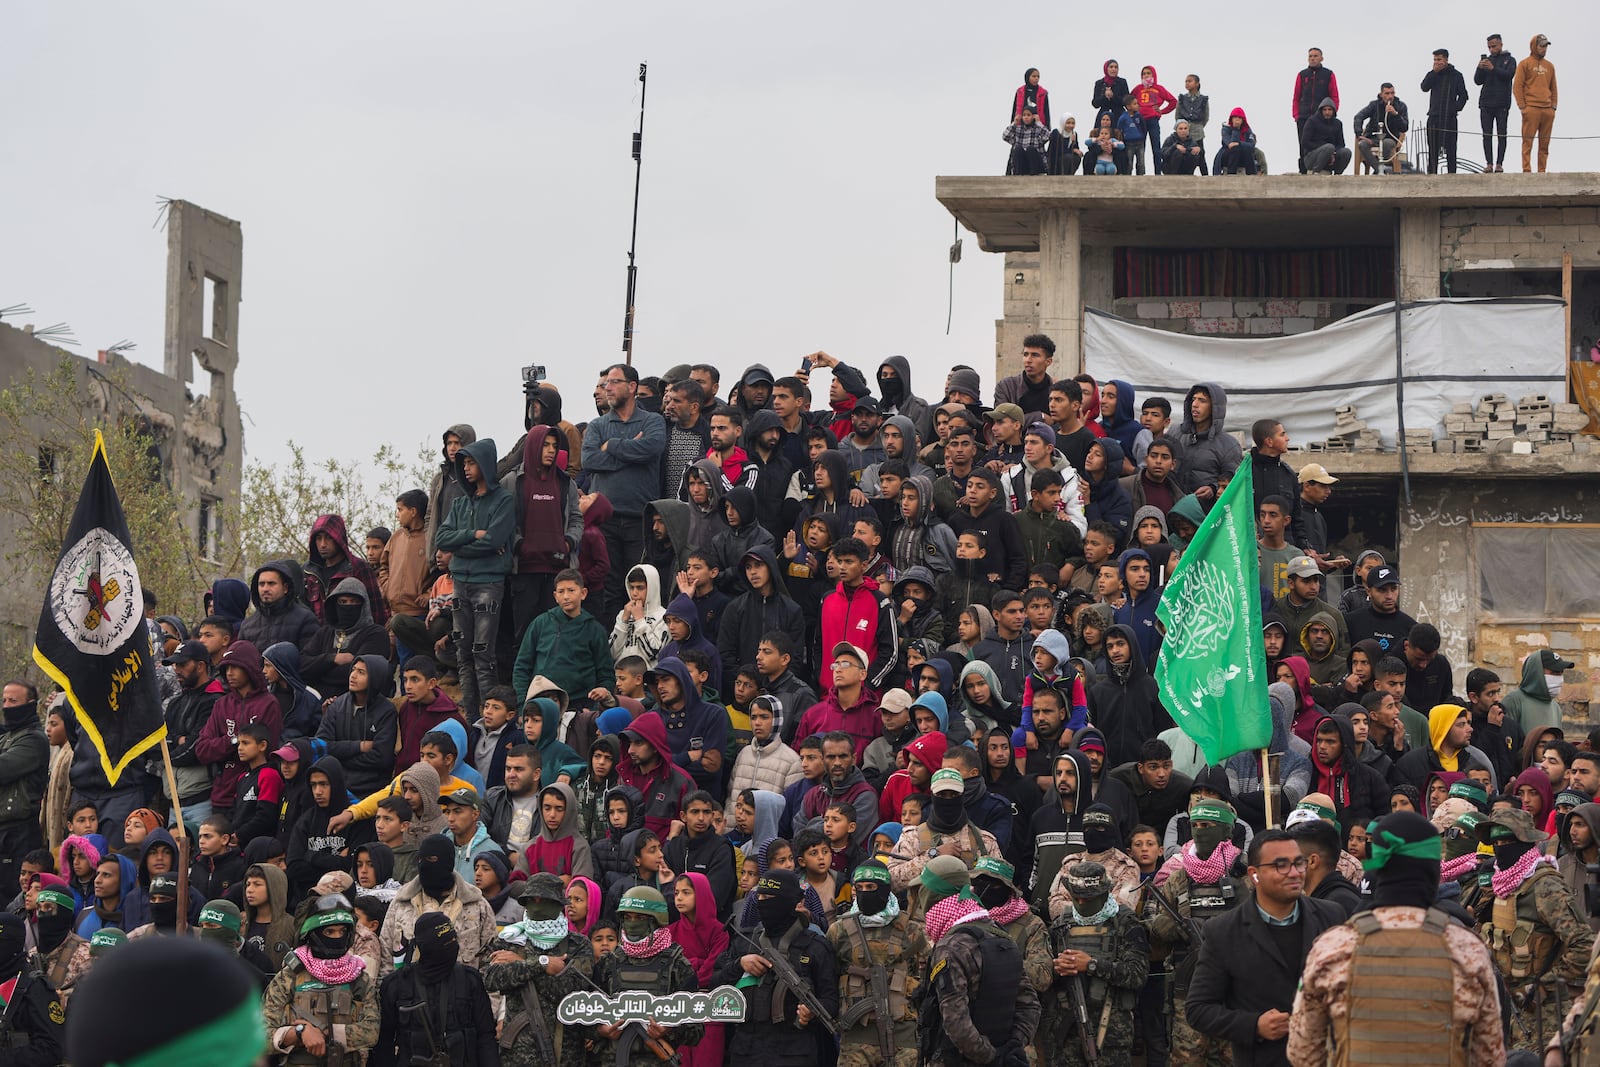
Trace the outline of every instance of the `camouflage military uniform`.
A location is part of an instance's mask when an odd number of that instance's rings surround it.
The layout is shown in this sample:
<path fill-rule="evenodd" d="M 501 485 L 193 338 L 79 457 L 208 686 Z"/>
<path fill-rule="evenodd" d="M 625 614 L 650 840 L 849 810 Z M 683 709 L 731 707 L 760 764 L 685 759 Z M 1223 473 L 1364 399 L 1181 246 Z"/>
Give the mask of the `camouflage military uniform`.
<path fill-rule="evenodd" d="M 948 840 L 956 847 L 958 856 L 970 870 L 980 856 L 1000 857 L 1003 853 L 995 838 L 988 830 L 982 830 L 969 822 L 952 833 L 942 834 L 925 823 L 903 833 L 886 862 L 891 876 L 891 887 L 897 892 L 902 892 L 916 883 L 924 867 L 938 852 L 939 846 Z"/>
<path fill-rule="evenodd" d="M 284 1064 L 354 1063 L 359 1061 L 359 1052 L 373 1048 L 377 1042 L 380 1025 L 380 1009 L 377 982 L 364 970 L 348 985 L 349 1005 L 335 1007 L 343 987 L 326 985 L 313 978 L 297 954 L 291 953 L 285 957 L 282 969 L 270 981 L 263 999 L 263 1012 L 270 1039 L 285 1038 L 275 1045 L 277 1051 L 287 1051 Z M 315 1023 L 328 1041 L 327 1052 L 322 1056 L 314 1056 L 300 1046 L 293 1046 L 284 1031 L 302 1020 Z M 331 1011 L 321 1012 L 307 1008 L 320 999 L 319 994 L 326 994 Z M 341 1051 L 354 1054 L 339 1060 L 333 1059 L 332 1054 Z M 342 1023 L 337 1021 L 341 1015 L 349 1020 Z"/>
<path fill-rule="evenodd" d="M 1580 912 L 1568 886 L 1553 866 L 1541 864 L 1522 884 L 1512 898 L 1495 897 L 1488 922 L 1479 929 L 1511 994 L 1517 1014 L 1512 1026 L 1513 1048 L 1540 1051 L 1558 1030 L 1585 979 L 1588 957 L 1596 938 Z"/>
<path fill-rule="evenodd" d="M 886 925 L 865 927 L 858 912 L 842 917 L 829 927 L 826 937 L 835 952 L 840 991 L 838 1067 L 883 1067 L 885 1060 L 881 1047 L 869 965 L 862 952 L 864 946 L 871 964 L 883 969 L 888 992 L 894 1054 L 893 1067 L 917 1067 L 917 1020 L 911 1001 L 926 979 L 930 950 L 923 928 L 911 924 L 908 914 L 901 913 Z"/>
<path fill-rule="evenodd" d="M 556 1020 L 556 1010 L 562 998 L 575 991 L 586 989 L 594 967 L 593 949 L 587 938 L 573 931 L 566 938 L 547 950 L 528 944 L 518 945 L 498 937 L 488 947 L 488 957 L 505 950 L 523 957 L 515 962 L 489 963 L 482 972 L 485 990 L 505 995 L 505 1017 L 500 1036 L 501 1062 L 505 1067 L 578 1067 L 585 1062 L 585 1041 L 592 1032 L 586 1027 L 566 1027 Z M 536 1028 L 527 1017 L 527 1002 L 535 998 L 554 1052 L 554 1061 L 540 1051 Z M 565 958 L 565 967 L 554 976 L 536 961 L 540 955 Z M 525 996 L 525 989 L 533 992 L 531 998 Z"/>
<path fill-rule="evenodd" d="M 983 960 L 980 938 L 987 936 L 1005 938 L 1005 933 L 988 922 L 973 920 L 953 928 L 934 947 L 931 959 L 930 981 L 948 1051 L 941 1057 L 936 1054 L 929 1062 L 948 1067 L 965 1067 L 992 1064 L 998 1046 L 979 1031 L 972 1018 L 973 1005 L 982 988 Z M 1039 997 L 1024 976 L 1017 987 L 1009 1037 L 1025 1046 L 1031 1042 L 1040 1023 L 1041 1007 Z"/>
<path fill-rule="evenodd" d="M 1286 1054 L 1293 1067 L 1321 1067 L 1330 1062 L 1329 1035 L 1349 1027 L 1358 1038 L 1361 1024 L 1350 1020 L 1352 980 L 1361 935 L 1355 920 L 1329 929 L 1317 938 L 1305 962 L 1299 991 L 1292 1009 Z M 1454 922 L 1443 922 L 1441 935 L 1450 957 L 1453 993 L 1449 1033 L 1456 1038 L 1471 1033 L 1465 1062 L 1475 1067 L 1498 1067 L 1506 1058 L 1493 963 L 1484 947 L 1470 930 Z M 1369 916 L 1384 930 L 1420 930 L 1428 913 L 1419 907 L 1382 907 L 1358 914 L 1357 919 Z M 1426 996 L 1426 974 L 1411 972 L 1391 979 L 1401 985 L 1415 987 L 1419 996 Z M 1439 1043 L 1436 1062 L 1442 1065 L 1452 1062 L 1450 1050 Z M 1397 1020 L 1374 1017 L 1372 1025 L 1391 1027 Z M 1382 982 L 1389 975 L 1380 967 L 1369 981 Z"/>
<path fill-rule="evenodd" d="M 1027 981 L 1041 996 L 1051 987 L 1054 977 L 1049 928 L 1041 918 L 1030 910 L 1010 922 L 999 927 L 1022 950 L 1024 974 Z"/>
<path fill-rule="evenodd" d="M 1122 1067 L 1130 1063 L 1134 1037 L 1134 1011 L 1138 994 L 1149 974 L 1149 941 L 1144 927 L 1133 911 L 1121 906 L 1109 920 L 1097 926 L 1077 926 L 1069 901 L 1068 910 L 1049 927 L 1051 945 L 1056 954 L 1070 949 L 1086 953 L 1093 960 L 1092 971 L 1074 976 L 1056 976 L 1048 999 L 1051 1007 L 1046 1025 L 1050 1029 L 1045 1040 L 1052 1067 L 1077 1067 L 1088 1062 L 1075 1010 L 1072 984 L 1081 984 L 1099 1057 L 1098 1064 L 1107 1067 Z"/>
<path fill-rule="evenodd" d="M 1175 966 L 1170 1067 L 1231 1067 L 1233 1059 L 1231 1044 L 1227 1040 L 1208 1036 L 1193 1029 L 1186 1021 L 1184 1003 L 1198 945 L 1189 946 L 1187 930 L 1179 926 L 1165 908 L 1157 904 L 1148 924 L 1150 940 L 1158 946 L 1170 946 L 1183 954 Z M 1242 878 L 1225 875 L 1215 887 L 1196 887 L 1181 865 L 1157 891 L 1186 918 L 1202 924 L 1209 915 L 1194 905 L 1197 889 L 1223 893 L 1226 906 L 1214 910 L 1223 911 L 1252 899 L 1251 889 Z"/>
<path fill-rule="evenodd" d="M 626 956 L 621 946 L 596 962 L 593 969 L 594 985 L 611 995 L 639 986 L 622 981 L 619 972 L 631 970 L 650 970 L 658 972 L 659 980 L 650 991 L 661 994 L 683 991 L 699 991 L 700 985 L 694 967 L 678 945 L 672 944 L 658 954 L 645 960 L 634 960 Z M 705 1029 L 701 1023 L 686 1023 L 670 1028 L 664 1038 L 673 1047 L 698 1044 Z M 661 1062 L 642 1041 L 636 1041 L 632 1046 L 626 1067 L 660 1067 Z M 615 1062 L 615 1041 L 600 1041 L 600 1062 L 608 1066 Z"/>

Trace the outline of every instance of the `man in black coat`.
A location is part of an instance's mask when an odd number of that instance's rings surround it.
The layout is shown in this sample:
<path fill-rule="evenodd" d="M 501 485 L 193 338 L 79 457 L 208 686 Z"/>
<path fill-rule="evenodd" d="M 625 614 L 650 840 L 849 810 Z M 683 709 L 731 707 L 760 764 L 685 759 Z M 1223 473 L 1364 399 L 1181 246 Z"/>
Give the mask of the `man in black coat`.
<path fill-rule="evenodd" d="M 1329 823 L 1318 816 L 1292 827 L 1290 831 L 1307 863 L 1303 890 L 1308 899 L 1331 902 L 1339 906 L 1347 918 L 1367 906 L 1358 888 L 1340 873 L 1337 866 L 1342 847 L 1340 833 Z"/>
<path fill-rule="evenodd" d="M 1297 475 L 1282 458 L 1289 448 L 1289 436 L 1281 421 L 1262 418 L 1251 425 L 1254 446 L 1248 454 L 1252 467 L 1254 505 L 1257 513 L 1266 497 L 1277 494 L 1290 502 L 1290 525 L 1285 535 L 1289 543 L 1302 548 L 1309 539 L 1305 523 Z"/>
<path fill-rule="evenodd" d="M 1305 959 L 1318 935 L 1344 921 L 1344 911 L 1333 903 L 1303 897 L 1306 862 L 1296 841 L 1285 831 L 1270 828 L 1253 838 L 1248 855 L 1248 875 L 1255 889 L 1253 898 L 1205 923 L 1204 940 L 1185 1003 L 1185 1018 L 1197 1031 L 1232 1041 L 1235 1065 L 1286 1065 L 1289 1016 Z"/>
<path fill-rule="evenodd" d="M 1479 105 L 1486 171 L 1502 172 L 1507 143 L 1507 120 L 1512 97 L 1512 86 L 1517 66 L 1517 60 L 1504 50 L 1503 41 L 1499 33 L 1487 37 L 1487 52 L 1481 57 L 1474 74 L 1474 83 L 1480 86 Z"/>
<path fill-rule="evenodd" d="M 1421 89 L 1429 94 L 1427 121 L 1428 155 L 1427 170 L 1429 174 L 1437 173 L 1438 156 L 1441 149 L 1445 152 L 1448 173 L 1456 173 L 1457 165 L 1458 115 L 1469 99 L 1462 74 L 1450 63 L 1448 49 L 1439 48 L 1433 52 L 1432 69 L 1422 78 Z"/>

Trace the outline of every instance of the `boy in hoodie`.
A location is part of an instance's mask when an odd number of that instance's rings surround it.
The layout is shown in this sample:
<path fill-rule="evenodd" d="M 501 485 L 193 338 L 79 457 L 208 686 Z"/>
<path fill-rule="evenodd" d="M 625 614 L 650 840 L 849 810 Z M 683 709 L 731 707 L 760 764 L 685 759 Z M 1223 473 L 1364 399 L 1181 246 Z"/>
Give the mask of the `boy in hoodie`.
<path fill-rule="evenodd" d="M 1158 688 L 1148 669 L 1136 635 L 1130 626 L 1119 624 L 1108 630 L 1105 640 L 1109 676 L 1090 687 L 1089 706 L 1094 709 L 1094 719 L 1106 733 L 1106 760 L 1114 766 L 1137 760 L 1141 743 L 1172 725 L 1169 715 L 1161 705 Z"/>
<path fill-rule="evenodd" d="M 524 707 L 523 732 L 539 754 L 540 781 L 548 785 L 559 781 L 569 781 L 582 771 L 584 763 L 574 750 L 558 739 L 561 710 L 557 701 L 546 697 L 530 697 Z"/>
<path fill-rule="evenodd" d="M 1184 452 L 1185 478 L 1193 493 L 1206 509 L 1216 500 L 1219 483 L 1225 483 L 1242 460 L 1243 451 L 1238 441 L 1225 431 L 1227 396 L 1221 387 L 1213 383 L 1199 383 L 1190 387 L 1186 395 L 1178 437 Z"/>
<path fill-rule="evenodd" d="M 1004 588 L 1021 589 L 1026 585 L 1026 572 L 1031 563 L 1016 518 L 1009 511 L 1002 477 L 986 467 L 979 467 L 968 478 L 962 504 L 949 518 L 950 527 L 957 536 L 968 530 L 976 530 L 984 534 L 986 541 L 987 576 Z"/>
<path fill-rule="evenodd" d="M 1305 121 L 1301 128 L 1300 150 L 1304 173 L 1341 174 L 1349 164 L 1353 153 L 1345 144 L 1343 124 L 1336 116 L 1337 105 L 1331 97 L 1325 97 L 1321 102 L 1317 112 Z M 1452 172 L 1454 165 L 1454 138 L 1452 135 L 1450 152 Z"/>
<path fill-rule="evenodd" d="M 681 653 L 688 650 L 696 650 L 706 655 L 711 662 L 711 671 L 720 686 L 723 682 L 724 665 L 716 645 L 705 637 L 701 628 L 700 615 L 690 595 L 680 593 L 668 606 L 664 617 L 667 625 L 670 640 L 661 650 L 658 663 L 671 659 L 678 659 Z M 733 663 L 736 669 L 738 660 Z"/>
<path fill-rule="evenodd" d="M 571 783 L 576 805 L 578 834 L 590 842 L 604 835 L 607 827 L 606 797 L 620 782 L 617 769 L 620 758 L 620 742 L 615 735 L 606 734 L 599 736 L 591 746 L 588 765 Z"/>
<path fill-rule="evenodd" d="M 728 491 L 721 504 L 725 526 L 712 537 L 709 544 L 710 564 L 716 571 L 715 586 L 728 596 L 735 596 L 747 589 L 740 566 L 743 557 L 758 549 L 774 550 L 775 542 L 770 532 L 757 521 L 755 495 L 749 487 L 736 486 Z M 721 632 L 720 620 L 717 633 Z"/>
<path fill-rule="evenodd" d="M 388 656 L 391 650 L 389 632 L 375 621 L 365 588 L 359 580 L 346 577 L 334 587 L 330 601 L 324 607 L 330 619 L 305 651 L 300 670 L 306 683 L 328 700 L 341 695 L 347 690 L 349 670 L 357 657 L 364 655 Z M 315 732 L 313 723 L 304 733 Z"/>
<path fill-rule="evenodd" d="M 730 722 L 726 709 L 703 698 L 691 670 L 684 661 L 675 657 L 664 657 L 646 678 L 656 691 L 659 716 L 664 723 L 668 747 L 667 756 L 679 767 L 688 773 L 698 787 L 718 798 L 722 795 L 722 771 Z"/>
<path fill-rule="evenodd" d="M 1130 548 L 1119 556 L 1119 572 L 1127 598 L 1123 605 L 1114 610 L 1114 621 L 1128 627 L 1136 636 L 1144 663 L 1154 664 L 1162 642 L 1162 636 L 1156 620 L 1156 608 L 1161 598 L 1162 588 L 1156 581 L 1150 554 L 1141 548 Z"/>
<path fill-rule="evenodd" d="M 642 799 L 643 826 L 659 837 L 666 838 L 672 822 L 682 810 L 684 797 L 695 789 L 695 780 L 676 762 L 664 715 L 670 713 L 666 708 L 659 712 L 649 712 L 637 717 L 621 736 L 627 747 L 627 757 L 618 769 L 622 784 L 635 790 Z M 657 667 L 673 667 L 667 674 L 681 689 L 690 687 L 680 661 L 671 661 Z M 720 765 L 720 750 L 703 737 L 702 758 L 713 756 Z M 715 708 L 715 713 L 725 720 L 725 713 Z"/>
<path fill-rule="evenodd" d="M 436 546 L 451 552 L 450 572 L 455 585 L 454 637 L 459 661 L 463 705 L 468 717 L 477 717 L 482 693 L 497 684 L 495 655 L 497 633 L 505 578 L 512 572 L 512 542 L 516 532 L 513 496 L 494 480 L 496 453 L 494 440 L 486 438 L 463 447 L 456 458 L 462 480 L 470 487 L 470 493 L 456 500 L 437 531 Z"/>
<path fill-rule="evenodd" d="M 1574 663 L 1563 658 L 1551 649 L 1543 649 L 1529 654 L 1523 661 L 1519 685 L 1504 695 L 1503 705 L 1507 718 L 1516 723 L 1524 736 L 1533 736 L 1546 728 L 1562 726 L 1562 710 L 1557 700 L 1563 686 L 1564 672 L 1573 668 Z"/>
<path fill-rule="evenodd" d="M 427 575 L 432 555 L 427 545 L 426 524 L 429 500 L 421 489 L 410 489 L 396 497 L 396 526 L 379 557 L 377 575 L 391 619 L 404 615 L 420 619 L 428 612 Z"/>
<path fill-rule="evenodd" d="M 236 801 L 238 784 L 247 772 L 236 749 L 239 728 L 247 724 L 260 723 L 268 733 L 268 752 L 278 746 L 282 723 L 279 703 L 267 689 L 259 652 L 248 640 L 231 643 L 219 666 L 227 690 L 218 698 L 194 748 L 195 759 L 205 763 L 222 765 L 212 782 L 211 801 L 215 812 L 230 816 Z"/>
<path fill-rule="evenodd" d="M 607 792 L 604 799 L 606 815 L 603 832 L 590 837 L 592 861 L 596 871 L 594 879 L 601 887 L 603 897 L 615 882 L 629 877 L 634 869 L 631 856 L 623 851 L 623 841 L 632 833 L 644 828 L 644 810 L 643 799 L 638 790 L 626 785 L 620 785 Z"/>
<path fill-rule="evenodd" d="M 538 833 L 527 849 L 517 857 L 516 868 L 534 874 L 542 872 L 556 874 L 566 883 L 574 878 L 588 878 L 592 880 L 597 877 L 588 839 L 578 832 L 580 818 L 577 799 L 572 788 L 563 782 L 545 786 L 540 793 L 540 812 Z"/>
<path fill-rule="evenodd" d="M 722 474 L 720 467 L 714 459 L 701 458 L 685 468 L 676 498 L 688 505 L 688 545 L 693 548 L 709 548 L 717 534 L 727 529 L 722 505 L 725 494 L 731 488 Z"/>
<path fill-rule="evenodd" d="M 329 824 L 347 805 L 350 798 L 341 762 L 330 755 L 317 761 L 306 773 L 310 787 L 311 803 L 302 813 L 288 835 L 287 860 L 293 899 L 300 899 L 325 875 L 332 871 L 349 871 L 351 864 L 350 853 L 355 842 L 370 837 L 370 828 L 364 825 L 354 832 L 329 830 Z"/>
<path fill-rule="evenodd" d="M 322 514 L 314 521 L 308 541 L 308 559 L 303 568 L 303 598 L 319 622 L 330 626 L 334 621 L 327 605 L 339 583 L 346 578 L 355 578 L 365 587 L 375 620 L 380 624 L 386 624 L 389 613 L 373 569 L 361 553 L 351 551 L 343 517 L 336 514 Z"/>
<path fill-rule="evenodd" d="M 580 572 L 569 568 L 556 576 L 555 587 L 556 606 L 536 618 L 525 634 L 514 667 L 512 689 L 517 693 L 526 693 L 533 678 L 542 675 L 569 694 L 589 694 L 593 689 L 609 687 L 614 671 L 608 634 L 603 626 L 583 608 L 587 589 Z"/>
<path fill-rule="evenodd" d="M 523 440 L 521 463 L 499 483 L 511 494 L 516 533 L 511 590 L 514 633 L 520 637 L 533 620 L 554 605 L 554 576 L 576 565 L 579 543 L 584 531 L 579 489 L 568 474 L 565 436 L 546 424 L 531 427 Z"/>
<path fill-rule="evenodd" d="M 614 663 L 619 663 L 626 657 L 635 656 L 643 660 L 647 667 L 654 665 L 664 647 L 671 639 L 665 620 L 665 611 L 661 599 L 661 581 L 659 572 L 651 564 L 640 564 L 630 569 L 626 579 L 628 601 L 618 613 L 611 633 L 610 646 Z"/>
<path fill-rule="evenodd" d="M 897 571 L 902 573 L 914 566 L 924 566 L 937 575 L 946 573 L 953 567 L 956 554 L 955 534 L 948 525 L 940 521 L 933 506 L 933 480 L 927 475 L 914 473 L 901 483 L 898 501 L 900 521 L 890 526 L 888 555 Z"/>
<path fill-rule="evenodd" d="M 730 600 L 723 611 L 716 648 L 721 667 L 717 683 L 721 693 L 733 692 L 734 674 L 741 664 L 755 663 L 762 635 L 775 631 L 797 634 L 804 632 L 805 618 L 803 610 L 788 594 L 775 553 L 770 546 L 762 545 L 750 550 L 731 563 L 730 571 L 741 574 L 746 591 Z"/>
<path fill-rule="evenodd" d="M 351 791 L 364 796 L 380 788 L 392 775 L 398 726 L 397 711 L 388 694 L 392 686 L 392 669 L 386 656 L 362 655 L 350 666 L 347 692 L 337 698 L 323 713 L 315 735 L 328 754 L 341 760 Z"/>
<path fill-rule="evenodd" d="M 1178 108 L 1178 101 L 1165 87 L 1159 84 L 1154 66 L 1147 65 L 1141 68 L 1141 80 L 1132 93 L 1137 103 L 1139 116 L 1145 128 L 1148 141 L 1151 145 L 1159 145 L 1161 137 L 1160 128 L 1160 119 Z M 1153 172 L 1158 175 L 1163 174 L 1163 165 L 1159 155 L 1155 155 L 1152 160 Z M 1143 173 L 1143 160 L 1141 155 L 1139 172 Z"/>
<path fill-rule="evenodd" d="M 300 651 L 290 642 L 281 642 L 262 650 L 262 669 L 268 691 L 278 701 L 284 737 L 291 740 L 308 736 L 314 733 L 321 713 L 322 697 L 320 692 L 308 686 L 300 672 Z M 322 633 L 326 635 L 328 628 L 324 627 Z"/>

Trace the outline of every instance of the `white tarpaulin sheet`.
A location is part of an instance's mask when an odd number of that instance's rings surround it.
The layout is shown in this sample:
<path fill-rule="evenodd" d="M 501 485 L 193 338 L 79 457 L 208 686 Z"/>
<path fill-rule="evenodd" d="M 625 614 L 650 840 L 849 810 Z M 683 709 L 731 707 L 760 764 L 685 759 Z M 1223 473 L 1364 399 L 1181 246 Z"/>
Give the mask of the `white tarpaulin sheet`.
<path fill-rule="evenodd" d="M 1247 433 L 1255 419 L 1283 420 L 1295 444 L 1322 440 L 1334 434 L 1334 407 L 1353 404 L 1356 418 L 1382 434 L 1385 449 L 1394 447 L 1399 423 L 1394 305 L 1386 303 L 1309 333 L 1269 338 L 1179 334 L 1144 326 L 1096 309 L 1086 309 L 1084 324 L 1085 369 L 1099 382 L 1114 378 L 1132 383 L 1139 401 L 1156 394 L 1173 402 L 1175 428 L 1188 387 L 1197 382 L 1216 382 L 1229 394 L 1225 429 Z M 1442 437 L 1442 420 L 1456 402 L 1475 402 L 1485 394 L 1502 393 L 1514 402 L 1527 395 L 1564 393 L 1564 303 L 1558 298 L 1436 299 L 1404 305 L 1401 310 L 1405 423 L 1407 429 L 1429 428 Z"/>

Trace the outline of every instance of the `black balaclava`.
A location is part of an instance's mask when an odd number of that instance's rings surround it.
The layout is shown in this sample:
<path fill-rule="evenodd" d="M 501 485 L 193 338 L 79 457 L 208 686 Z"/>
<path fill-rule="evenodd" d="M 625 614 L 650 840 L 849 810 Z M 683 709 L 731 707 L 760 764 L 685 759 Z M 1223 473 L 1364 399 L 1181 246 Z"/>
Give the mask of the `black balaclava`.
<path fill-rule="evenodd" d="M 422 890 L 432 899 L 442 901 L 453 890 L 455 883 L 455 849 L 450 839 L 441 834 L 425 838 L 419 845 L 416 853 L 418 877 Z"/>
<path fill-rule="evenodd" d="M 882 377 L 881 372 L 877 379 L 880 389 L 880 393 L 884 405 L 899 407 L 902 400 L 905 384 L 903 380 L 898 377 L 886 379 Z"/>
<path fill-rule="evenodd" d="M 0 912 L 0 978 L 8 978 L 16 975 L 21 969 L 24 959 L 26 940 L 26 925 L 23 917 L 9 912 Z"/>
<path fill-rule="evenodd" d="M 459 941 L 456 929 L 442 912 L 430 912 L 418 917 L 414 927 L 412 943 L 418 952 L 419 958 L 415 966 L 423 982 L 428 985 L 437 985 L 449 976 L 459 957 Z"/>
<path fill-rule="evenodd" d="M 30 701 L 3 709 L 3 728 L 8 731 L 26 727 L 30 724 L 37 724 L 39 720 L 37 714 L 37 701 Z"/>
<path fill-rule="evenodd" d="M 41 954 L 47 954 L 59 946 L 73 927 L 76 917 L 71 908 L 57 904 L 53 913 L 49 914 L 39 911 L 36 923 L 36 938 Z"/>
<path fill-rule="evenodd" d="M 871 916 L 880 914 L 887 906 L 891 893 L 889 875 L 886 866 L 875 860 L 859 864 L 852 876 L 855 902 L 861 914 Z"/>
<path fill-rule="evenodd" d="M 315 958 L 329 960 L 341 958 L 350 951 L 351 941 L 351 926 L 340 924 L 316 929 L 307 935 L 307 944 Z"/>
<path fill-rule="evenodd" d="M 780 938 L 795 924 L 798 918 L 796 910 L 805 895 L 796 872 L 784 870 L 773 870 L 761 876 L 757 885 L 757 911 L 768 937 L 774 939 Z"/>
<path fill-rule="evenodd" d="M 934 795 L 927 814 L 927 820 L 930 827 L 941 833 L 953 833 L 965 826 L 967 821 L 963 793 L 940 793 Z"/>
<path fill-rule="evenodd" d="M 158 930 L 175 930 L 177 915 L 177 902 L 175 897 L 158 899 L 152 897 L 149 901 L 149 912 L 152 921 Z"/>
<path fill-rule="evenodd" d="M 1526 853 L 1534 847 L 1534 843 L 1521 841 L 1509 837 L 1497 839 L 1492 842 L 1496 867 L 1502 870 L 1509 869 Z"/>
<path fill-rule="evenodd" d="M 1014 895 L 1011 889 L 1002 882 L 995 878 L 977 878 L 973 883 L 979 902 L 987 909 L 992 910 L 1004 905 L 1012 899 Z"/>
<path fill-rule="evenodd" d="M 1414 812 L 1398 811 L 1381 818 L 1371 827 L 1369 843 L 1370 859 L 1364 864 L 1373 887 L 1373 907 L 1400 906 L 1427 909 L 1435 903 L 1439 889 L 1442 843 L 1437 832 L 1428 819 Z"/>
<path fill-rule="evenodd" d="M 362 606 L 359 602 L 351 604 L 341 603 L 336 600 L 332 606 L 336 630 L 347 631 L 354 628 L 359 622 L 362 610 Z"/>
<path fill-rule="evenodd" d="M 1111 810 L 1107 805 L 1097 803 L 1089 806 L 1084 815 L 1083 826 L 1085 846 L 1087 852 L 1096 854 L 1105 852 L 1118 847 L 1120 840 Z"/>

